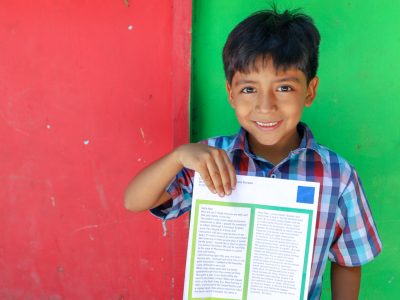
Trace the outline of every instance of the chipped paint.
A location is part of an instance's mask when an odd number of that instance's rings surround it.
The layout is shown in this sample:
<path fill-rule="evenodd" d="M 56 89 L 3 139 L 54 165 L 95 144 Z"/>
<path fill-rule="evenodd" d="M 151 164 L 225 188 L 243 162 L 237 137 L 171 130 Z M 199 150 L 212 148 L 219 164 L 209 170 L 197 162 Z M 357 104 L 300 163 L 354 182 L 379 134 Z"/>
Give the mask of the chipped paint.
<path fill-rule="evenodd" d="M 99 198 L 101 205 L 102 208 L 104 209 L 108 209 L 108 205 L 104 189 L 103 185 L 97 183 L 96 188 Z"/>
<path fill-rule="evenodd" d="M 145 140 L 144 130 L 141 128 L 140 129 L 140 133 L 143 140 Z"/>
<path fill-rule="evenodd" d="M 140 258 L 140 265 L 143 267 L 147 267 L 149 264 L 149 260 L 144 258 Z"/>
<path fill-rule="evenodd" d="M 74 229 L 74 233 L 76 233 L 80 231 L 89 229 L 93 228 L 97 228 L 101 225 L 95 224 L 91 225 L 89 225 L 78 228 L 75 231 Z"/>
<path fill-rule="evenodd" d="M 163 234 L 163 236 L 166 237 L 167 233 L 167 229 L 166 222 L 164 219 L 162 222 Z"/>
<path fill-rule="evenodd" d="M 57 272 L 62 273 L 64 272 L 64 267 L 60 265 L 60 266 L 57 267 Z"/>
<path fill-rule="evenodd" d="M 72 233 L 77 233 L 77 232 L 89 229 L 98 228 L 102 228 L 110 226 L 113 226 L 128 222 L 131 220 L 129 219 L 125 219 L 123 220 L 117 220 L 100 224 L 93 224 L 80 227 L 74 230 Z"/>
<path fill-rule="evenodd" d="M 51 196 L 53 197 L 50 197 L 51 204 L 54 208 L 56 206 L 56 202 L 55 197 Z"/>

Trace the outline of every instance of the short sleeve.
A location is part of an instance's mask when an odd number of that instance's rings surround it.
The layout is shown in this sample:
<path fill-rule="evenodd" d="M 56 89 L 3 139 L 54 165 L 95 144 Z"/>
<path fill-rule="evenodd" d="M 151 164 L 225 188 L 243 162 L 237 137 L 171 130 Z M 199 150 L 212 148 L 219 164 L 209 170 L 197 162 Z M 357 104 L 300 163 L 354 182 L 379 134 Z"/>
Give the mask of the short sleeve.
<path fill-rule="evenodd" d="M 334 241 L 329 252 L 329 259 L 332 261 L 344 266 L 359 266 L 368 262 L 378 255 L 382 249 L 382 244 L 378 234 L 377 229 L 360 180 L 355 170 L 352 169 L 348 182 L 339 199 Z"/>
<path fill-rule="evenodd" d="M 169 220 L 174 219 L 178 217 L 191 209 L 192 197 L 193 183 L 194 171 L 189 169 L 183 168 L 176 176 L 174 180 L 169 185 L 166 190 L 171 196 L 171 200 L 161 205 L 150 210 L 152 214 L 164 220 Z"/>

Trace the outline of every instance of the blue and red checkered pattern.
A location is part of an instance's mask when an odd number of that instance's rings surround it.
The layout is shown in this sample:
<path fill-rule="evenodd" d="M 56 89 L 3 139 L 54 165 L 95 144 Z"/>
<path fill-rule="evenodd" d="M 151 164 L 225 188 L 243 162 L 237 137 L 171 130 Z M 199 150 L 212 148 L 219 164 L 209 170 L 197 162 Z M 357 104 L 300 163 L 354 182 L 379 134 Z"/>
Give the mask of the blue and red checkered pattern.
<path fill-rule="evenodd" d="M 296 180 L 320 182 L 320 190 L 313 258 L 310 277 L 309 295 L 307 299 L 319 299 L 322 291 L 322 277 L 328 259 L 344 266 L 359 266 L 371 260 L 381 252 L 382 246 L 370 209 L 359 178 L 355 170 L 347 161 L 337 154 L 323 146 L 317 144 L 309 128 L 303 123 L 299 123 L 298 130 L 302 138 L 299 148 L 290 152 L 287 158 L 275 166 L 264 159 L 256 156 L 249 150 L 246 132 L 242 127 L 237 135 L 217 137 L 203 141 L 203 143 L 223 149 L 227 152 L 238 174 Z M 171 194 L 172 200 L 152 210 L 153 214 L 165 220 L 173 219 L 183 214 L 191 208 L 192 195 L 193 171 L 184 168 L 166 190 Z"/>

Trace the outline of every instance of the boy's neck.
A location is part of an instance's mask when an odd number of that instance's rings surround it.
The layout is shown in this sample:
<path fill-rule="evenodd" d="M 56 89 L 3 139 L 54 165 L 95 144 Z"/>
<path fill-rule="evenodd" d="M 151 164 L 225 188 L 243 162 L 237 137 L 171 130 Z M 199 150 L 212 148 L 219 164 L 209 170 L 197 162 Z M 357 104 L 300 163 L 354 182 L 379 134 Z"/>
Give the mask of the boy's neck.
<path fill-rule="evenodd" d="M 283 143 L 279 145 L 275 145 L 271 146 L 261 145 L 257 142 L 253 140 L 252 136 L 248 135 L 248 139 L 250 150 L 254 154 L 267 160 L 274 165 L 278 164 L 289 155 L 290 152 L 298 148 L 301 142 L 301 137 L 297 130 L 292 136 L 288 138 L 287 142 Z"/>

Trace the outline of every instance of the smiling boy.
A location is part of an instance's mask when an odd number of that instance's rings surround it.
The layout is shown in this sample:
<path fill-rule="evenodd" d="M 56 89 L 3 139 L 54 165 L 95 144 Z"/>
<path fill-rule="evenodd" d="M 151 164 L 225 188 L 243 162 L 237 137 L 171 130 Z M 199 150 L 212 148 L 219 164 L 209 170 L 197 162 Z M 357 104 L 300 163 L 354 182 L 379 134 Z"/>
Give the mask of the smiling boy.
<path fill-rule="evenodd" d="M 357 299 L 361 280 L 361 266 L 379 254 L 382 246 L 359 178 L 354 168 L 339 155 L 316 142 L 309 128 L 300 121 L 303 109 L 312 105 L 315 98 L 319 80 L 316 74 L 318 65 L 319 33 L 311 18 L 297 12 L 268 10 L 255 13 L 236 26 L 230 34 L 224 47 L 223 58 L 228 99 L 235 112 L 241 128 L 237 135 L 212 138 L 197 144 L 182 145 L 141 171 L 130 183 L 125 193 L 125 207 L 136 212 L 151 209 L 153 214 L 165 220 L 176 218 L 191 209 L 192 184 L 194 171 L 199 172 L 209 189 L 222 197 L 231 193 L 236 184 L 236 174 L 319 182 L 320 190 L 315 238 L 308 299 L 319 299 L 322 291 L 322 278 L 328 259 L 332 262 L 331 275 L 332 299 Z"/>

